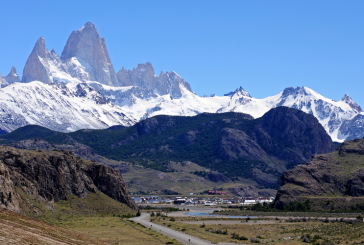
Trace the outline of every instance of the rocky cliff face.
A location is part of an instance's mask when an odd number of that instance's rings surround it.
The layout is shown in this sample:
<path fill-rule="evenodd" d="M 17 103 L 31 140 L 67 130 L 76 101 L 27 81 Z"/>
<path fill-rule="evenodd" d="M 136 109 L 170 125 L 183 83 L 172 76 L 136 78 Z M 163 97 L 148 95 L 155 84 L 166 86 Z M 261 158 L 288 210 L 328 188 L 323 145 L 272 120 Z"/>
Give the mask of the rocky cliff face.
<path fill-rule="evenodd" d="M 68 195 L 73 194 L 81 198 L 85 198 L 91 192 L 95 193 L 101 191 L 118 201 L 126 204 L 137 211 L 137 206 L 128 194 L 120 173 L 111 168 L 99 163 L 93 162 L 87 164 L 79 157 L 74 156 L 70 151 L 34 151 L 22 150 L 11 147 L 0 146 L 0 206 L 4 207 L 16 212 L 21 212 L 22 203 L 25 205 L 28 201 L 24 195 L 20 196 L 19 191 L 23 192 L 27 196 L 37 200 L 42 203 L 50 209 L 53 209 L 54 202 L 67 199 Z"/>
<path fill-rule="evenodd" d="M 87 80 L 96 81 L 109 86 L 119 86 L 116 75 L 107 50 L 104 38 L 100 38 L 97 30 L 94 24 L 88 22 L 83 27 L 76 31 L 72 32 L 62 53 L 61 60 L 66 63 L 71 59 L 76 59 L 85 69 L 88 74 Z M 76 77 L 82 80 L 86 78 L 81 74 L 76 73 L 78 72 L 73 72 L 74 77 Z"/>
<path fill-rule="evenodd" d="M 328 154 L 318 155 L 314 155 L 310 161 L 303 165 L 299 165 L 294 168 L 283 173 L 281 177 L 281 187 L 276 195 L 275 205 L 279 208 L 301 197 L 311 198 L 314 197 L 338 197 L 349 196 L 358 197 L 364 195 L 364 139 L 357 139 L 352 141 L 344 142 L 337 151 Z"/>
<path fill-rule="evenodd" d="M 345 121 L 340 127 L 339 132 L 347 140 L 352 140 L 364 137 L 364 113 L 362 112 L 350 120 Z"/>
<path fill-rule="evenodd" d="M 183 91 L 181 90 L 185 89 L 192 92 L 190 84 L 182 79 L 176 72 L 161 72 L 159 77 L 155 74 L 154 69 L 151 63 L 149 62 L 143 64 L 138 64 L 138 66 L 132 70 L 125 70 L 124 67 L 117 73 L 117 76 L 120 86 L 137 86 L 144 90 L 151 91 L 152 94 L 163 95 L 170 94 L 171 98 L 176 99 L 181 98 Z"/>
<path fill-rule="evenodd" d="M 19 77 L 18 75 L 15 67 L 12 67 L 10 72 L 5 78 L 5 79 L 8 84 L 13 84 L 11 83 L 19 82 L 17 83 L 21 82 Z"/>
<path fill-rule="evenodd" d="M 229 189 L 229 191 L 236 195 L 243 197 L 258 197 L 259 195 L 257 190 L 256 187 L 252 186 L 237 186 Z"/>
<path fill-rule="evenodd" d="M 53 81 L 52 80 L 49 73 L 50 73 L 49 64 L 47 55 L 48 53 L 46 48 L 45 41 L 43 37 L 40 37 L 36 43 L 34 48 L 29 57 L 24 68 L 23 72 L 22 83 L 26 83 L 34 81 L 40 81 L 44 83 L 50 83 Z"/>
<path fill-rule="evenodd" d="M 361 107 L 354 101 L 353 102 L 352 98 L 347 94 L 346 93 L 340 101 L 342 101 L 349 105 L 350 107 L 358 112 L 363 112 Z"/>

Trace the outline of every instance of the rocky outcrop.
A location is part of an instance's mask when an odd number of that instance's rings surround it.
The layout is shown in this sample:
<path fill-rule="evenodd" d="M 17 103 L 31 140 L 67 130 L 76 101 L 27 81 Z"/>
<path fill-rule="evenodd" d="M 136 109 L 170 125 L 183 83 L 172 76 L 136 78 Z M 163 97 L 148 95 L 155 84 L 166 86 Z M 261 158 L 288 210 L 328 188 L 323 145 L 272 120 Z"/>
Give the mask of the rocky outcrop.
<path fill-rule="evenodd" d="M 364 113 L 360 113 L 350 120 L 347 120 L 343 122 L 339 130 L 339 133 L 347 140 L 352 140 L 364 137 Z"/>
<path fill-rule="evenodd" d="M 280 208 L 293 201 L 297 201 L 301 197 L 305 197 L 309 198 L 316 197 L 332 197 L 349 196 L 358 197 L 364 195 L 364 167 L 362 164 L 364 160 L 364 139 L 359 139 L 351 141 L 344 142 L 337 151 L 328 154 L 314 155 L 310 161 L 303 165 L 299 165 L 294 168 L 283 173 L 281 177 L 281 187 L 277 194 L 275 202 L 276 207 Z"/>
<path fill-rule="evenodd" d="M 97 188 L 105 194 L 118 201 L 127 205 L 135 210 L 139 209 L 137 204 L 135 204 L 134 200 L 130 197 L 127 191 L 127 187 L 122 178 L 120 172 L 114 169 L 103 164 L 95 162 L 89 166 L 87 172 L 90 177 Z"/>
<path fill-rule="evenodd" d="M 229 188 L 229 191 L 236 195 L 243 197 L 258 197 L 259 195 L 257 190 L 256 187 L 247 185 L 249 186 L 238 186 L 231 188 Z"/>
<path fill-rule="evenodd" d="M 346 93 L 340 101 L 342 101 L 348 104 L 351 108 L 356 110 L 356 111 L 360 113 L 361 112 L 363 112 L 362 108 L 354 101 L 353 102 L 352 98 L 347 94 Z"/>
<path fill-rule="evenodd" d="M 125 204 L 134 209 L 138 208 L 127 192 L 126 187 L 119 172 L 105 165 L 95 162 L 87 164 L 79 157 L 75 156 L 69 151 L 62 150 L 46 151 L 36 151 L 22 150 L 11 147 L 0 146 L 0 167 L 1 171 L 0 178 L 2 185 L 0 191 L 3 197 L 0 201 L 2 205 L 8 207 L 14 211 L 20 212 L 19 203 L 28 202 L 24 196 L 20 197 L 17 190 L 18 188 L 27 195 L 39 201 L 44 204 L 51 210 L 55 201 L 66 200 L 68 195 L 73 194 L 81 198 L 86 198 L 89 192 L 96 193 L 100 191 L 114 199 Z"/>
<path fill-rule="evenodd" d="M 0 162 L 0 208 L 4 208 L 15 212 L 21 212 L 20 204 L 19 201 L 20 198 L 10 177 L 10 175 L 8 167 L 1 161 Z"/>
<path fill-rule="evenodd" d="M 17 83 L 21 82 L 19 77 L 18 75 L 15 67 L 12 67 L 10 72 L 5 78 L 5 79 L 8 84 L 13 84 L 11 83 L 19 82 Z"/>
<path fill-rule="evenodd" d="M 100 37 L 94 24 L 89 22 L 79 29 L 79 30 L 72 32 L 62 53 L 61 60 L 66 63 L 71 59 L 76 58 L 79 63 L 83 66 L 88 74 L 87 80 L 93 81 L 97 81 L 103 84 L 111 86 L 119 86 L 117 78 L 112 64 L 106 47 L 105 39 Z M 82 73 L 81 75 L 74 71 L 73 76 L 83 80 Z"/>
<path fill-rule="evenodd" d="M 127 70 L 123 67 L 117 74 L 117 76 L 120 86 L 137 86 L 144 90 L 151 91 L 152 94 L 163 95 L 170 94 L 172 99 L 177 99 L 181 97 L 183 93 L 183 88 L 191 92 L 192 90 L 190 84 L 182 79 L 176 72 L 160 72 L 159 78 L 155 73 L 154 68 L 150 62 L 143 64 L 138 64 L 138 66 L 132 70 Z"/>

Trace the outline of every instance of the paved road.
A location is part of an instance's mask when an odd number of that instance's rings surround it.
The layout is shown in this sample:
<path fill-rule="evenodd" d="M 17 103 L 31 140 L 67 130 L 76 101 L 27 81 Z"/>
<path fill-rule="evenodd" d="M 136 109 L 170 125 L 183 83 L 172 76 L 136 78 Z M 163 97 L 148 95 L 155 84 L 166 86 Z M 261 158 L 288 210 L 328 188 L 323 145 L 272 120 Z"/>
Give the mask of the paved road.
<path fill-rule="evenodd" d="M 182 232 L 177 231 L 166 227 L 165 226 L 156 224 L 149 221 L 150 217 L 150 215 L 145 213 L 142 213 L 140 217 L 131 218 L 132 221 L 139 223 L 156 231 L 173 239 L 175 239 L 183 244 L 190 245 L 210 245 L 212 244 L 208 241 L 200 239 Z"/>

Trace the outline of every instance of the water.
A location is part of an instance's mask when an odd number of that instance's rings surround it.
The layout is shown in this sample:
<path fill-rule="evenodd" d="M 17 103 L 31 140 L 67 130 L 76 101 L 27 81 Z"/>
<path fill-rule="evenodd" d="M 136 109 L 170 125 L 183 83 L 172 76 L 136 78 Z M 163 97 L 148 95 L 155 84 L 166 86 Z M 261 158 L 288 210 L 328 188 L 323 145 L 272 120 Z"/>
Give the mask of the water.
<path fill-rule="evenodd" d="M 223 215 L 216 215 L 211 212 L 197 212 L 193 213 L 185 213 L 185 215 L 192 216 L 210 216 L 219 217 L 223 216 Z M 236 216 L 224 215 L 225 216 L 227 216 L 233 218 L 259 218 L 256 216 Z"/>

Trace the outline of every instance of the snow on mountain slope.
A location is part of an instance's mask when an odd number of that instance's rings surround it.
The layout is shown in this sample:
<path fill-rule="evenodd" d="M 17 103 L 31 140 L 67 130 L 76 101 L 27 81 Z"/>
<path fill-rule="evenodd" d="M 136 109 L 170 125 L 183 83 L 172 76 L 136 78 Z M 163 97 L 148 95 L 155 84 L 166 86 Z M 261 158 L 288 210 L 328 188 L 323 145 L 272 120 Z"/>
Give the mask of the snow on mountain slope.
<path fill-rule="evenodd" d="M 341 101 L 336 101 L 326 98 L 309 88 L 305 87 L 287 88 L 282 92 L 273 96 L 261 99 L 257 99 L 252 97 L 241 87 L 225 96 L 200 97 L 187 89 L 180 85 L 181 94 L 181 98 L 173 99 L 170 94 L 162 95 L 157 95 L 150 92 L 137 86 L 132 86 L 116 88 L 93 82 L 88 82 L 102 94 L 116 104 L 122 107 L 124 111 L 131 115 L 138 120 L 140 120 L 157 115 L 172 115 L 191 116 L 206 112 L 212 113 L 235 112 L 247 113 L 256 118 L 263 116 L 266 112 L 273 108 L 280 106 L 285 106 L 301 110 L 316 117 L 334 141 L 343 142 L 349 135 L 345 133 L 348 129 L 339 131 L 342 124 L 350 120 L 359 114 L 362 109 L 346 94 Z M 355 135 L 364 135 L 364 128 L 356 128 L 357 123 L 351 123 L 352 129 Z"/>
<path fill-rule="evenodd" d="M 128 126 L 133 125 L 136 121 L 130 116 L 126 115 L 122 109 L 111 102 L 97 91 L 86 84 L 81 83 L 55 84 L 46 84 L 38 81 L 34 81 L 29 83 L 14 83 L 4 88 L 0 89 L 0 128 L 9 132 L 28 124 L 34 124 L 46 127 L 56 131 L 66 132 L 75 131 L 81 129 L 100 129 L 109 127 L 115 125 L 123 125 Z"/>
<path fill-rule="evenodd" d="M 38 124 L 59 131 L 72 131 L 83 128 L 103 128 L 117 124 L 130 125 L 140 120 L 157 115 L 169 115 L 192 116 L 205 112 L 213 113 L 234 112 L 240 112 L 249 114 L 256 118 L 261 117 L 272 108 L 280 106 L 292 107 L 314 115 L 319 121 L 334 141 L 343 141 L 347 138 L 364 137 L 364 115 L 361 108 L 346 94 L 339 102 L 329 99 L 306 87 L 288 88 L 276 95 L 261 99 L 254 98 L 241 87 L 223 96 L 199 97 L 192 90 L 191 85 L 175 72 L 162 72 L 157 76 L 151 63 L 139 64 L 136 68 L 129 70 L 121 69 L 116 74 L 106 48 L 105 40 L 99 36 L 97 29 L 92 23 L 88 22 L 85 26 L 76 31 L 72 32 L 60 58 L 55 51 L 47 50 L 43 36 L 38 39 L 25 65 L 21 84 L 14 67 L 5 79 L 0 73 L 0 128 L 9 131 L 27 124 Z"/>
<path fill-rule="evenodd" d="M 297 87 L 296 89 L 292 88 L 287 88 L 282 92 L 274 96 L 261 99 L 256 99 L 240 93 L 240 94 L 235 93 L 231 98 L 227 105 L 219 109 L 218 112 L 225 112 L 230 111 L 247 113 L 256 118 L 261 116 L 272 108 L 280 106 L 286 106 L 292 108 L 298 109 L 315 116 L 334 141 L 343 142 L 346 137 L 341 133 L 339 133 L 339 129 L 343 122 L 351 119 L 359 113 L 358 108 L 362 109 L 347 95 L 345 95 L 343 99 L 339 101 L 335 101 L 324 97 L 311 89 L 306 87 Z"/>
<path fill-rule="evenodd" d="M 108 86 L 95 82 L 88 82 L 89 85 L 93 87 L 115 104 L 121 107 L 124 111 L 138 120 L 142 120 L 157 115 L 169 115 L 192 116 L 205 112 L 216 113 L 217 109 L 225 105 L 229 100 L 229 96 L 217 97 L 219 96 L 211 97 L 200 97 L 187 89 L 182 85 L 178 88 L 181 92 L 181 97 L 177 99 L 173 99 L 170 94 L 162 95 L 154 94 L 149 90 L 144 89 L 137 86 L 119 87 L 114 87 Z"/>

